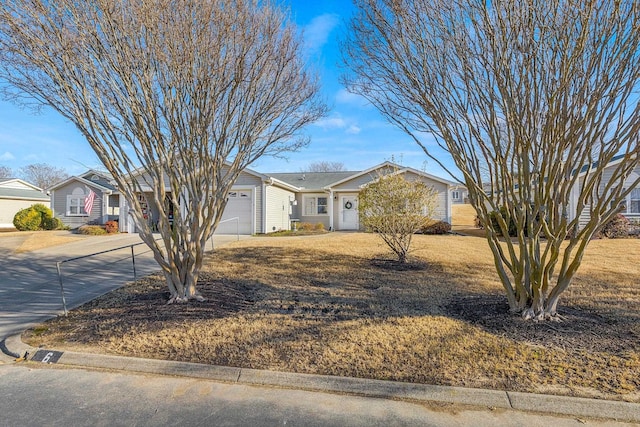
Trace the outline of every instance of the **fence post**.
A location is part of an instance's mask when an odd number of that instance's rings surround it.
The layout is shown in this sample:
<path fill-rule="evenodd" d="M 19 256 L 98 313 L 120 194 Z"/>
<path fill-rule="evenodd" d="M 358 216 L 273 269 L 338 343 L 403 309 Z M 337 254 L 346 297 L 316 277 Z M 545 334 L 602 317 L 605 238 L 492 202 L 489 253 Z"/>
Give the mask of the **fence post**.
<path fill-rule="evenodd" d="M 136 267 L 135 263 L 134 246 L 135 245 L 131 245 L 131 252 L 133 269 L 133 273 L 134 281 L 137 281 Z"/>
<path fill-rule="evenodd" d="M 61 293 L 65 318 L 68 314 L 64 292 L 63 281 L 60 264 L 62 263 L 58 261 L 56 264 L 57 268 L 57 270 L 61 292 Z"/>

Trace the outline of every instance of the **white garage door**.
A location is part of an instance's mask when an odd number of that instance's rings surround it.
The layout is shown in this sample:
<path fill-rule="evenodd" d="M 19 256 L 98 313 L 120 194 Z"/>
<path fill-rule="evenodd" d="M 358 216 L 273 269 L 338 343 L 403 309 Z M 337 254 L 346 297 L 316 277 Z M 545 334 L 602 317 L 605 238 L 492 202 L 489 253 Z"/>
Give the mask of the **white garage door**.
<path fill-rule="evenodd" d="M 251 190 L 233 190 L 228 193 L 228 201 L 220 223 L 215 234 L 236 234 L 237 231 L 240 234 L 252 234 L 253 230 L 253 194 Z M 235 221 L 233 218 L 239 218 Z"/>

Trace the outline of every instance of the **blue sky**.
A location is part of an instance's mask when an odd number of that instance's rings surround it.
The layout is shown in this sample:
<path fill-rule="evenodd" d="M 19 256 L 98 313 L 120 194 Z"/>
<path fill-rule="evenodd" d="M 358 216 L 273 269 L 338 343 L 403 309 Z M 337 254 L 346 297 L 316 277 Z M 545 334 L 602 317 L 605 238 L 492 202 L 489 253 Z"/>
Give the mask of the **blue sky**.
<path fill-rule="evenodd" d="M 349 93 L 339 82 L 340 70 L 338 66 L 340 58 L 338 42 L 345 32 L 345 24 L 352 12 L 351 2 L 347 0 L 289 0 L 292 18 L 304 32 L 306 54 L 320 76 L 323 95 L 331 110 L 325 118 L 304 129 L 304 133 L 311 138 L 311 144 L 297 152 L 287 154 L 287 160 L 263 157 L 250 167 L 260 172 L 297 172 L 312 162 L 322 160 L 342 162 L 348 170 L 363 170 L 394 157 L 396 162 L 446 178 L 447 174 L 414 143 L 411 138 L 390 124 L 370 105 L 362 98 Z M 47 108 L 38 115 L 7 102 L 0 101 L 0 164 L 15 170 L 32 163 L 44 163 L 63 168 L 70 174 L 79 174 L 90 168 L 101 168 L 100 163 L 88 144 L 71 123 Z M 449 155 L 435 148 L 438 156 L 449 165 Z M 428 138 L 425 142 L 429 147 L 434 145 Z"/>

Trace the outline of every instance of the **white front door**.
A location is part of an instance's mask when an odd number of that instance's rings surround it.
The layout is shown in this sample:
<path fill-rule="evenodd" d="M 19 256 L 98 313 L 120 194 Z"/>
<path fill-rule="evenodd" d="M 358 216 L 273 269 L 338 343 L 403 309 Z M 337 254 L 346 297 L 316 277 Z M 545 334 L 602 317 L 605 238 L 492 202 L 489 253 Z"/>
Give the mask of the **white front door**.
<path fill-rule="evenodd" d="M 359 229 L 358 206 L 358 201 L 356 195 L 350 195 L 346 196 L 340 196 L 339 217 L 339 230 L 355 230 Z"/>

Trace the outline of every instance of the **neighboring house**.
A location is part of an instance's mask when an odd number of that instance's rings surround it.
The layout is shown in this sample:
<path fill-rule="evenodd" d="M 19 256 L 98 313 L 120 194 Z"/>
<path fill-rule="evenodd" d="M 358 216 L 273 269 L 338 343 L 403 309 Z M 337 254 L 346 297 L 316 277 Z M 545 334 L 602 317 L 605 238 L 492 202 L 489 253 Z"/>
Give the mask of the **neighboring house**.
<path fill-rule="evenodd" d="M 466 186 L 453 184 L 451 188 L 451 204 L 462 204 L 469 203 L 468 192 Z"/>
<path fill-rule="evenodd" d="M 364 171 L 297 173 L 274 173 L 264 174 L 248 169 L 244 170 L 229 191 L 227 204 L 216 234 L 258 234 L 291 229 L 293 222 L 322 223 L 327 230 L 360 230 L 358 212 L 358 194 L 363 187 L 383 174 L 402 173 L 415 180 L 421 180 L 434 188 L 437 193 L 437 203 L 435 219 L 451 222 L 451 189 L 454 183 L 415 169 L 403 167 L 387 161 Z M 118 217 L 121 232 L 137 232 L 137 227 L 125 198 L 120 196 L 107 177 L 99 175 L 93 180 L 94 171 L 90 171 L 79 177 L 73 177 L 52 187 L 52 204 L 56 216 L 73 228 L 90 221 L 101 222 Z M 139 196 L 146 217 L 152 227 L 159 214 L 147 206 L 145 194 L 152 190 L 142 185 L 142 192 Z M 97 194 L 94 210 L 89 218 L 83 211 L 82 205 L 90 188 Z"/>
<path fill-rule="evenodd" d="M 637 186 L 627 195 L 626 202 L 622 204 L 621 214 L 628 218 L 631 222 L 640 223 L 640 186 Z M 616 156 L 606 167 L 602 179 L 603 183 L 608 182 L 614 170 L 623 159 L 623 156 Z M 625 183 L 626 189 L 640 178 L 640 166 L 637 166 L 626 179 Z M 575 212 L 578 198 L 578 188 L 574 187 L 571 194 L 570 201 L 570 212 Z M 589 221 L 589 206 L 586 206 L 580 215 L 579 226 L 581 228 Z M 584 175 L 584 168 L 582 168 L 581 174 Z M 580 178 L 578 183 L 582 183 L 582 178 Z M 572 216 L 569 220 L 573 220 Z"/>
<path fill-rule="evenodd" d="M 68 227 L 75 228 L 87 224 L 103 224 L 110 220 L 118 220 L 120 216 L 120 195 L 110 175 L 104 172 L 90 170 L 79 176 L 73 176 L 50 187 L 49 192 L 51 197 L 50 204 L 54 216 L 58 218 Z M 85 202 L 91 191 L 95 194 L 90 214 L 85 211 Z"/>
<path fill-rule="evenodd" d="M 0 178 L 0 229 L 14 229 L 13 218 L 18 211 L 38 203 L 48 205 L 50 200 L 49 196 L 40 188 L 20 179 L 10 178 Z"/>
<path fill-rule="evenodd" d="M 412 168 L 404 167 L 390 162 L 386 162 L 363 171 L 351 172 L 285 173 L 270 174 L 271 177 L 296 187 L 295 200 L 292 211 L 292 219 L 304 222 L 323 223 L 327 230 L 359 230 L 358 195 L 362 188 L 382 175 L 393 173 L 405 174 L 409 179 L 422 181 L 436 190 L 437 200 L 434 219 L 451 222 L 451 188 L 454 183 Z"/>

